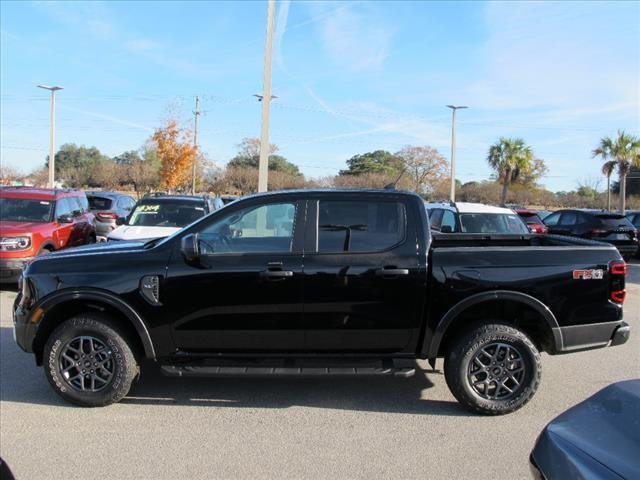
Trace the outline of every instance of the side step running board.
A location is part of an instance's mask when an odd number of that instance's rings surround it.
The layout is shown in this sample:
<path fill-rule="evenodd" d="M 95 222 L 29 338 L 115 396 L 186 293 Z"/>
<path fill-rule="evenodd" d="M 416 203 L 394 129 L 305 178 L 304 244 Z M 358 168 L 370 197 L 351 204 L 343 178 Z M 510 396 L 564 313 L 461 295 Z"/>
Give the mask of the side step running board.
<path fill-rule="evenodd" d="M 252 376 L 367 376 L 394 376 L 406 378 L 415 375 L 415 368 L 408 367 L 396 368 L 374 367 L 323 367 L 319 368 L 313 367 L 255 367 L 233 366 L 196 366 L 162 365 L 161 370 L 164 375 L 182 377 Z"/>

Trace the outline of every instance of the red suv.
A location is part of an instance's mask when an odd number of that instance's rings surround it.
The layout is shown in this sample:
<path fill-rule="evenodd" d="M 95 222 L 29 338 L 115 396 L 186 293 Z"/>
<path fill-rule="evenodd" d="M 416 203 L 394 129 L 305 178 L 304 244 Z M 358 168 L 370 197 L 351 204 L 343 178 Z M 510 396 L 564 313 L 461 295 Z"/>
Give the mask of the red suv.
<path fill-rule="evenodd" d="M 89 211 L 87 198 L 84 192 L 77 190 L 41 189 L 22 187 L 1 187 L 0 192 L 0 282 L 12 282 L 17 280 L 25 264 L 34 257 L 64 248 L 95 242 L 95 220 L 93 214 Z"/>
<path fill-rule="evenodd" d="M 514 210 L 522 219 L 527 225 L 531 232 L 534 233 L 544 234 L 548 233 L 548 227 L 544 224 L 542 220 L 536 211 L 525 209 L 519 208 Z"/>

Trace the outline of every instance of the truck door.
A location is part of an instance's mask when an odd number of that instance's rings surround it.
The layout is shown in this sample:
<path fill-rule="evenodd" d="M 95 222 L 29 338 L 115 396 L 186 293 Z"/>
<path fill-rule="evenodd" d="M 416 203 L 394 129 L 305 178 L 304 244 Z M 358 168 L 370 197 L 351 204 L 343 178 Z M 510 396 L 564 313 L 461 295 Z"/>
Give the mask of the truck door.
<path fill-rule="evenodd" d="M 197 234 L 200 256 L 196 264 L 188 262 L 178 250 L 172 254 L 165 281 L 161 288 L 163 311 L 167 323 L 171 324 L 175 344 L 178 350 L 221 353 L 248 352 L 291 351 L 303 349 L 304 332 L 302 290 L 302 227 L 298 233 L 297 225 L 304 225 L 304 202 L 279 199 L 266 204 L 263 198 L 258 205 L 229 206 L 188 231 Z"/>
<path fill-rule="evenodd" d="M 309 201 L 307 220 L 308 224 L 304 256 L 306 345 L 308 351 L 327 352 L 392 352 L 415 351 L 415 344 L 422 318 L 423 303 L 426 294 L 425 273 L 419 269 L 416 243 L 417 237 L 414 214 L 400 198 L 387 195 L 368 198 L 359 192 L 358 196 L 349 195 L 344 198 L 332 196 Z"/>

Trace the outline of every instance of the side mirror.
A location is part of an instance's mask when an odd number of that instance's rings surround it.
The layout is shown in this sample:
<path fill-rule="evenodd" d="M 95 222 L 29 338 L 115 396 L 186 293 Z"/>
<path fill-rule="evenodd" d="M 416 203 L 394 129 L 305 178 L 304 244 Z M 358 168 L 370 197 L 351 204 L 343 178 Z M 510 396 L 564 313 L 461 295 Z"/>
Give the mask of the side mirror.
<path fill-rule="evenodd" d="M 453 233 L 452 227 L 449 225 L 443 225 L 445 226 L 441 226 L 440 232 L 443 233 Z"/>
<path fill-rule="evenodd" d="M 115 219 L 115 224 L 119 226 L 125 225 L 126 221 L 126 218 L 124 217 L 119 217 Z"/>
<path fill-rule="evenodd" d="M 63 224 L 73 223 L 73 217 L 69 214 L 62 214 L 57 217 L 57 222 Z"/>
<path fill-rule="evenodd" d="M 198 241 L 198 234 L 188 234 L 181 239 L 181 252 L 187 262 L 193 263 L 193 262 L 197 261 L 200 255 Z"/>

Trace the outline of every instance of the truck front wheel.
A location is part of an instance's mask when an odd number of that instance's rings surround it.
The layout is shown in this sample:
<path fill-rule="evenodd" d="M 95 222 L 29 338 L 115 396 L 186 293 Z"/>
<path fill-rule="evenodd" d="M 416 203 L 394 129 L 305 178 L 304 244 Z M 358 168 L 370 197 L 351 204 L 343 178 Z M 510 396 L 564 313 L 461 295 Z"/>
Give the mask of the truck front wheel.
<path fill-rule="evenodd" d="M 56 393 L 66 400 L 84 407 L 94 407 L 105 406 L 119 401 L 128 393 L 133 382 L 139 374 L 139 366 L 126 335 L 122 333 L 116 323 L 107 316 L 93 313 L 79 315 L 63 322 L 53 331 L 46 343 L 43 354 L 45 374 Z"/>
<path fill-rule="evenodd" d="M 449 388 L 458 401 L 466 408 L 474 412 L 489 415 L 498 415 L 512 412 L 522 407 L 533 397 L 539 384 L 541 375 L 541 365 L 540 354 L 528 336 L 518 329 L 504 324 L 492 323 L 481 325 L 452 342 L 446 354 L 444 368 L 445 378 Z"/>

